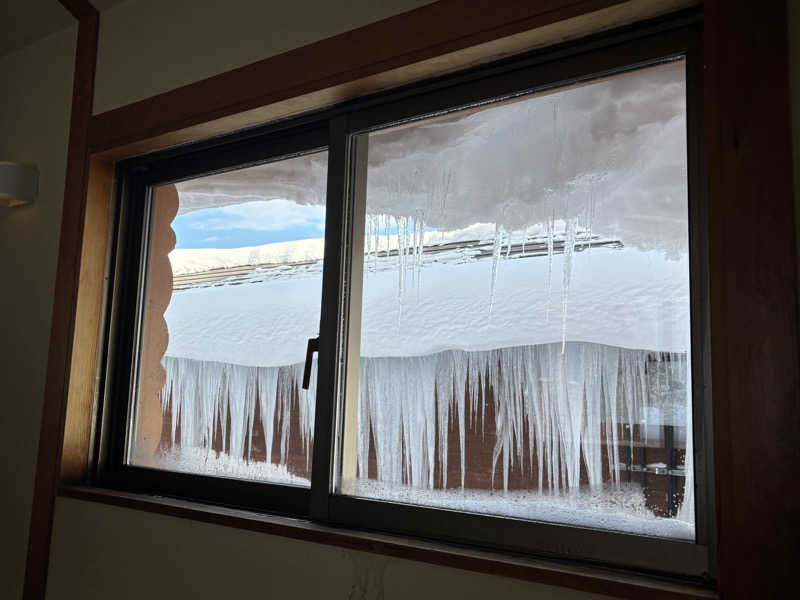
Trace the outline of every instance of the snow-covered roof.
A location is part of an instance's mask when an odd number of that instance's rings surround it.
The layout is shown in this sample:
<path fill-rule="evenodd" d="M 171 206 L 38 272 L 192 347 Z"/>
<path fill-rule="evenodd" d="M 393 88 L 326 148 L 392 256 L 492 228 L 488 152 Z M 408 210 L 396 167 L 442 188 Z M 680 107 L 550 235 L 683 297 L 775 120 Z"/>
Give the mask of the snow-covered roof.
<path fill-rule="evenodd" d="M 563 221 L 591 211 L 595 233 L 623 239 L 627 247 L 657 249 L 673 256 L 686 252 L 686 214 L 687 180 L 685 63 L 681 60 L 579 85 L 378 131 L 369 135 L 368 214 L 413 217 L 438 230 L 460 230 L 475 223 L 496 223 L 506 231 L 517 231 L 549 219 L 554 212 Z M 328 153 L 323 152 L 178 183 L 180 213 L 246 202 L 283 199 L 306 205 L 324 204 Z"/>
<path fill-rule="evenodd" d="M 524 257 L 515 244 L 514 253 L 497 261 L 496 282 L 492 293 L 493 258 L 481 258 L 480 251 L 464 246 L 424 255 L 421 267 L 407 266 L 404 291 L 400 297 L 398 256 L 369 255 L 365 265 L 361 355 L 366 356 L 422 356 L 449 349 L 478 350 L 555 342 L 563 340 L 593 342 L 628 348 L 680 352 L 688 349 L 689 298 L 687 257 L 672 259 L 657 251 L 643 251 L 633 248 L 595 247 L 574 253 L 569 280 L 564 277 L 565 254 L 535 255 L 529 249 Z M 308 263 L 258 268 L 235 280 L 219 279 L 204 285 L 175 291 L 165 316 L 169 326 L 169 356 L 260 366 L 282 366 L 296 363 L 304 359 L 307 339 L 318 335 L 321 297 L 321 260 Z M 177 273 L 199 265 L 230 266 L 242 257 L 274 258 L 287 255 L 286 243 L 250 249 L 173 252 L 174 267 Z M 321 249 L 321 240 L 294 241 L 289 256 L 311 257 Z"/>
<path fill-rule="evenodd" d="M 366 212 L 366 251 L 361 354 L 373 357 L 423 355 L 449 349 L 477 350 L 571 340 L 650 350 L 685 352 L 689 345 L 688 208 L 684 61 L 673 62 L 555 91 L 370 133 Z M 303 360 L 307 339 L 318 335 L 321 291 L 322 238 L 229 250 L 175 250 L 170 256 L 175 276 L 246 266 L 235 278 L 223 271 L 199 286 L 200 277 L 176 290 L 166 315 L 170 336 L 168 355 L 260 366 L 288 365 Z M 324 152 L 179 183 L 180 212 L 264 200 L 313 205 L 324 203 L 327 158 Z M 544 239 L 560 240 L 563 250 L 538 254 L 507 251 L 510 244 Z M 597 247 L 573 253 L 574 238 L 614 241 L 618 247 Z M 471 240 L 490 244 L 490 252 L 478 252 Z"/>

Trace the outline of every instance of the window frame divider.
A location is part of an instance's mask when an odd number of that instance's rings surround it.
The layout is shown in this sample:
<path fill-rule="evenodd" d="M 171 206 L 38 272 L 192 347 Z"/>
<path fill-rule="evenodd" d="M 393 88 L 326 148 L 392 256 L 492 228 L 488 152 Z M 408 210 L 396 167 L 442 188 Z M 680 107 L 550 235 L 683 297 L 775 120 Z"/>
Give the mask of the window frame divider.
<path fill-rule="evenodd" d="M 338 414 L 337 401 L 343 381 L 342 365 L 339 358 L 342 354 L 342 344 L 346 342 L 346 333 L 340 328 L 346 300 L 342 295 L 347 274 L 345 245 L 348 241 L 349 221 L 348 207 L 349 183 L 347 173 L 351 152 L 347 134 L 348 118 L 345 114 L 330 119 L 329 125 L 328 166 L 325 237 L 318 363 L 318 378 L 315 414 L 314 449 L 312 464 L 310 515 L 317 521 L 328 520 L 328 500 L 335 476 L 333 456 L 338 432 Z"/>

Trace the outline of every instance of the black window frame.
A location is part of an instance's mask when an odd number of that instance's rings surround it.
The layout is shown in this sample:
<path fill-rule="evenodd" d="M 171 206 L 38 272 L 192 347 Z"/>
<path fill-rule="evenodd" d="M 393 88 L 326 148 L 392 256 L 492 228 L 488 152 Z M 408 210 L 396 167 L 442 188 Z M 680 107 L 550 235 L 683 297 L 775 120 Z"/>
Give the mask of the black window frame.
<path fill-rule="evenodd" d="M 118 490 L 160 495 L 310 519 L 324 524 L 428 539 L 504 552 L 627 570 L 706 585 L 715 580 L 711 406 L 708 312 L 707 220 L 702 119 L 702 12 L 690 10 L 351 101 L 322 111 L 120 162 L 115 169 L 115 201 L 100 373 L 100 387 L 91 468 L 93 484 Z M 694 423 L 696 539 L 695 543 L 502 517 L 481 515 L 346 496 L 336 494 L 346 381 L 349 298 L 353 279 L 361 276 L 350 259 L 359 234 L 359 206 L 364 203 L 366 135 L 371 131 L 503 99 L 567 86 L 677 59 L 685 59 L 686 77 L 693 410 Z M 126 464 L 126 450 L 137 371 L 140 312 L 145 286 L 149 224 L 155 187 L 170 183 L 282 159 L 324 149 L 328 151 L 325 247 L 312 476 L 310 488 L 163 471 Z"/>

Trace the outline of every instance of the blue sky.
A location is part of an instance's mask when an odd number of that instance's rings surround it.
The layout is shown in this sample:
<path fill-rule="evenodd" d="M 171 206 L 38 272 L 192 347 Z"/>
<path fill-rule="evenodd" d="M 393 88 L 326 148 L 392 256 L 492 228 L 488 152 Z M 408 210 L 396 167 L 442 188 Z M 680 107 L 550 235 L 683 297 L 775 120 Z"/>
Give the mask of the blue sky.
<path fill-rule="evenodd" d="M 177 238 L 176 248 L 232 248 L 261 245 L 275 242 L 324 237 L 325 207 L 318 205 L 301 205 L 291 201 L 278 199 L 267 201 L 256 201 L 195 211 L 177 216 L 171 224 Z"/>

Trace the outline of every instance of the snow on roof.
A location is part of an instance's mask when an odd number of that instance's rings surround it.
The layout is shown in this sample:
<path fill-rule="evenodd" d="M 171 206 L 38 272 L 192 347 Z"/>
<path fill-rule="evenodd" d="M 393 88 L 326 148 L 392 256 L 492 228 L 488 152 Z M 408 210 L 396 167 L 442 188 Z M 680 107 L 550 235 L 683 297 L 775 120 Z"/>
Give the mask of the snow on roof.
<path fill-rule="evenodd" d="M 593 205 L 595 231 L 623 238 L 627 246 L 661 250 L 674 256 L 686 250 L 685 224 L 687 185 L 685 78 L 684 61 L 677 61 L 512 102 L 500 103 L 370 134 L 367 205 L 369 213 L 422 218 L 429 227 L 447 230 L 460 229 L 477 222 L 500 224 L 507 232 L 545 221 L 554 211 L 563 219 L 574 217 Z M 301 204 L 324 204 L 328 153 L 322 152 L 178 183 L 181 212 L 261 200 L 284 199 Z"/>
<path fill-rule="evenodd" d="M 367 190 L 367 268 L 365 273 L 361 354 L 365 356 L 424 355 L 448 349 L 478 350 L 570 340 L 649 350 L 686 351 L 689 343 L 688 208 L 684 61 L 677 61 L 580 85 L 371 133 Z M 177 290 L 166 313 L 170 334 L 168 355 L 257 366 L 281 366 L 303 361 L 307 339 L 318 335 L 321 292 L 322 238 L 227 250 L 174 250 L 170 256 L 175 276 L 246 266 L 255 268 L 239 278 L 216 278 L 216 284 Z M 323 152 L 178 183 L 181 212 L 258 200 L 280 200 L 306 204 L 324 203 L 327 154 Z M 560 233 L 563 246 L 577 234 L 618 241 L 620 248 L 601 247 L 551 256 L 499 256 L 511 240 Z M 448 242 L 486 240 L 492 244 L 491 260 L 467 247 Z M 418 269 L 418 237 L 424 232 L 424 255 Z M 393 256 L 373 256 L 376 247 Z"/>
<path fill-rule="evenodd" d="M 575 253 L 568 283 L 563 276 L 565 255 L 544 256 L 518 255 L 499 260 L 492 303 L 491 275 L 493 260 L 476 258 L 474 250 L 459 247 L 425 257 L 421 269 L 407 268 L 405 290 L 401 298 L 398 291 L 399 268 L 397 256 L 368 256 L 365 267 L 361 351 L 362 356 L 409 356 L 430 354 L 448 349 L 477 350 L 558 342 L 563 338 L 637 349 L 679 352 L 688 350 L 689 328 L 688 258 L 667 259 L 662 252 L 633 249 L 597 247 Z M 304 360 L 307 339 L 318 335 L 321 298 L 321 260 L 307 264 L 253 270 L 246 282 L 216 284 L 176 291 L 166 312 L 169 334 L 168 356 L 258 366 L 284 366 Z M 293 244 L 294 255 L 309 256 L 319 247 L 320 239 Z M 284 252 L 284 243 L 272 249 L 260 247 L 260 256 L 274 257 Z M 191 253 L 207 254 L 201 251 L 182 251 L 183 266 L 192 264 Z M 235 255 L 237 251 L 217 251 L 213 258 L 223 264 L 226 252 Z"/>
<path fill-rule="evenodd" d="M 205 248 L 201 249 L 174 249 L 169 256 L 173 273 L 178 276 L 218 269 L 226 269 L 243 266 L 288 264 L 322 260 L 324 253 L 324 238 L 317 238 L 274 243 L 257 246 L 226 249 Z M 442 232 L 425 232 L 424 243 L 426 247 L 438 246 L 459 242 L 476 240 L 486 242 L 493 240 L 495 233 L 495 228 L 493 224 L 477 223 L 464 229 Z M 381 238 L 377 243 L 381 250 L 397 251 L 398 246 L 398 235 L 394 233 Z"/>

